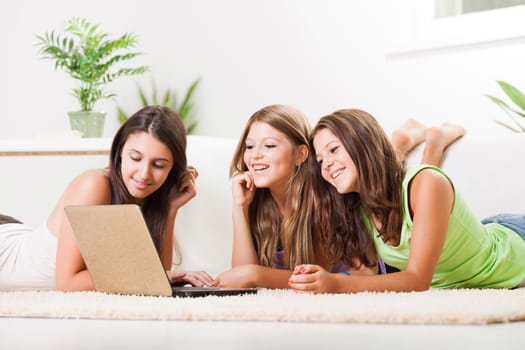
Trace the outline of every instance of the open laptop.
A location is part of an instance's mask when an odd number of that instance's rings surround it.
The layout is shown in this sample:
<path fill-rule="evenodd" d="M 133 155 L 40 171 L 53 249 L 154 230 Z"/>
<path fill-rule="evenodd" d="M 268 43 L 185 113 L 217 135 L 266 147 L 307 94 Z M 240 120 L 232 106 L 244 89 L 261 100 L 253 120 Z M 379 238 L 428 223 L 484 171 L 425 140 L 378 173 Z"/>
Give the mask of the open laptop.
<path fill-rule="evenodd" d="M 215 295 L 219 296 L 257 293 L 257 288 L 239 289 L 208 287 L 174 287 L 170 283 L 155 247 L 139 206 L 131 204 L 121 205 L 66 206 L 65 211 L 73 231 L 77 239 L 80 250 L 97 291 L 118 294 L 158 296 L 176 296 L 187 297 Z"/>

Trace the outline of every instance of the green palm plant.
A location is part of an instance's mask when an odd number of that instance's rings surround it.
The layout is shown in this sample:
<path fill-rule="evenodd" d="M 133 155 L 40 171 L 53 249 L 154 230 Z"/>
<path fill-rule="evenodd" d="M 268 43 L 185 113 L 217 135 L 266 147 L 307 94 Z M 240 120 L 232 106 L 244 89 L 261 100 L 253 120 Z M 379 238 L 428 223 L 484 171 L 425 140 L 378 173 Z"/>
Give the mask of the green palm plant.
<path fill-rule="evenodd" d="M 175 90 L 167 89 L 160 97 L 159 95 L 157 87 L 154 81 L 152 81 L 152 91 L 150 99 L 147 97 L 143 88 L 139 84 L 137 86 L 139 97 L 143 106 L 156 105 L 160 105 L 170 107 L 178 113 L 185 127 L 188 134 L 192 134 L 198 123 L 192 119 L 193 106 L 192 97 L 200 81 L 200 77 L 192 83 L 180 101 L 180 103 Z M 118 118 L 121 123 L 125 122 L 129 116 L 121 107 L 117 107 Z"/>
<path fill-rule="evenodd" d="M 61 69 L 79 82 L 79 87 L 73 89 L 73 94 L 79 102 L 82 111 L 92 111 L 95 103 L 101 99 L 113 98 L 116 94 L 107 92 L 103 89 L 107 84 L 120 77 L 141 74 L 148 70 L 146 66 L 132 67 L 116 67 L 122 63 L 130 60 L 141 54 L 129 50 L 137 44 L 137 36 L 127 33 L 113 39 L 99 30 L 99 24 L 93 24 L 82 18 L 72 18 L 67 23 L 64 33 L 58 34 L 53 31 L 47 32 L 42 36 L 37 35 L 39 51 L 42 59 L 55 60 L 55 70 Z"/>
<path fill-rule="evenodd" d="M 505 112 L 508 117 L 512 120 L 515 125 L 515 127 L 502 122 L 498 122 L 508 128 L 514 131 L 519 132 L 525 132 L 525 128 L 523 124 L 518 120 L 524 120 L 520 118 L 525 118 L 525 94 L 520 90 L 514 86 L 504 81 L 496 81 L 505 94 L 515 105 L 515 107 L 511 107 L 509 104 L 497 97 L 490 95 L 485 95 L 492 101 L 502 108 Z"/>

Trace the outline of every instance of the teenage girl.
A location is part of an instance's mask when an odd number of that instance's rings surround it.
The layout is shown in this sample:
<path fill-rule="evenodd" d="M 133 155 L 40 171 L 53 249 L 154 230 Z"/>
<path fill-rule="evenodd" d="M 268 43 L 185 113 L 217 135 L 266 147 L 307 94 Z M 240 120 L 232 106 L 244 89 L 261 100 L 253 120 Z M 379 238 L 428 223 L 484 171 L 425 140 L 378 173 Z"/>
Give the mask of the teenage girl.
<path fill-rule="evenodd" d="M 64 212 L 64 206 L 71 205 L 139 204 L 164 267 L 172 283 L 190 283 L 197 286 L 213 285 L 213 279 L 207 273 L 200 271 L 172 271 L 174 235 L 174 223 L 178 209 L 195 196 L 195 180 L 198 174 L 194 168 L 186 166 L 186 133 L 179 116 L 169 108 L 157 106 L 148 106 L 138 111 L 121 126 L 114 137 L 110 154 L 109 168 L 88 170 L 74 179 L 68 186 L 45 222 L 39 228 L 34 229 L 9 216 L 0 216 L 0 289 L 55 289 L 67 291 L 94 290 L 93 283 L 78 247 L 76 240 Z"/>
<path fill-rule="evenodd" d="M 315 186 L 323 211 L 322 221 L 326 227 L 329 247 L 345 247 L 345 258 L 354 258 L 373 246 L 383 261 L 401 271 L 389 274 L 372 276 L 345 276 L 330 273 L 320 265 L 304 264 L 296 266 L 288 284 L 296 291 L 329 292 L 391 291 L 419 291 L 434 288 L 512 288 L 522 285 L 525 279 L 525 215 L 500 215 L 480 222 L 469 208 L 451 179 L 439 168 L 426 164 L 407 170 L 398 162 L 395 150 L 378 123 L 371 115 L 361 110 L 347 109 L 335 112 L 320 119 L 312 134 L 314 157 L 317 164 L 314 168 Z M 444 128 L 444 147 L 458 137 L 451 128 Z"/>

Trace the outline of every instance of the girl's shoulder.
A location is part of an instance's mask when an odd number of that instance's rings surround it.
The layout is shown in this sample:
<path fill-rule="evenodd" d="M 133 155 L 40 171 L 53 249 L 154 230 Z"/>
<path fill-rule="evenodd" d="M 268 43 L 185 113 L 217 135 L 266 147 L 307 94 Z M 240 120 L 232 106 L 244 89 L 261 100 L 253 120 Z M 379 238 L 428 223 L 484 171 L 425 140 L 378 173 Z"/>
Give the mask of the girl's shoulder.
<path fill-rule="evenodd" d="M 428 200 L 433 201 L 439 198 L 446 200 L 450 196 L 455 196 L 456 190 L 453 182 L 447 174 L 437 167 L 429 165 L 420 165 L 407 170 L 403 184 L 402 192 L 405 203 L 405 210 L 409 210 L 406 212 L 413 212 L 416 203 L 427 203 Z M 410 208 L 408 208 L 408 203 L 410 203 Z"/>
<path fill-rule="evenodd" d="M 110 197 L 110 190 L 109 173 L 107 169 L 91 169 L 83 172 L 73 179 L 66 190 L 65 194 L 69 201 L 74 202 L 78 201 L 83 202 L 103 203 L 108 201 Z"/>
<path fill-rule="evenodd" d="M 90 169 L 86 170 L 78 175 L 78 177 L 97 178 L 101 179 L 104 178 L 108 179 L 109 177 L 109 170 L 108 168 L 105 168 L 101 169 Z"/>
<path fill-rule="evenodd" d="M 73 181 L 73 183 L 79 183 L 85 185 L 100 185 L 109 184 L 109 171 L 106 169 L 91 169 L 83 172 L 76 177 Z"/>
<path fill-rule="evenodd" d="M 453 183 L 449 176 L 438 167 L 426 164 L 422 164 L 411 168 L 406 172 L 403 183 L 403 188 L 408 188 L 408 185 L 412 183 L 412 182 L 433 181 L 445 180 L 451 184 Z"/>
<path fill-rule="evenodd" d="M 434 213 L 433 217 L 437 217 L 438 213 L 443 208 L 448 216 L 452 210 L 456 191 L 452 182 L 443 172 L 436 168 L 423 168 L 414 175 L 409 187 L 404 189 L 404 197 L 409 200 L 405 204 L 405 210 L 412 214 L 420 207 L 429 209 Z M 445 219 L 448 221 L 448 217 Z"/>
<path fill-rule="evenodd" d="M 430 187 L 428 186 L 444 189 L 452 187 L 452 183 L 444 173 L 436 171 L 433 169 L 423 169 L 417 173 L 412 179 L 410 189 L 422 189 Z"/>

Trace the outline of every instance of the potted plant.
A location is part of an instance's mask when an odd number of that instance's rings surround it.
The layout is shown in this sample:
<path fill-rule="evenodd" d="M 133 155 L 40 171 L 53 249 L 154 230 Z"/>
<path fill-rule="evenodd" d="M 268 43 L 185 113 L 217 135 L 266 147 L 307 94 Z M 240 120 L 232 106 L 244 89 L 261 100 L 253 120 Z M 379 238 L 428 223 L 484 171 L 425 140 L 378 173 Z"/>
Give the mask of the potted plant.
<path fill-rule="evenodd" d="M 154 81 L 152 81 L 152 92 L 151 97 L 149 100 L 144 90 L 140 85 L 137 86 L 139 97 L 143 106 L 154 105 L 161 105 L 169 107 L 176 111 L 179 115 L 186 129 L 187 134 L 192 134 L 198 123 L 199 122 L 193 120 L 192 116 L 193 106 L 191 99 L 196 88 L 200 81 L 200 77 L 192 83 L 179 103 L 175 90 L 167 89 L 166 90 L 160 99 L 159 98 L 156 85 Z M 124 123 L 127 120 L 128 116 L 121 107 L 117 107 L 118 116 L 120 123 Z"/>
<path fill-rule="evenodd" d="M 504 101 L 497 97 L 490 95 L 486 95 L 489 99 L 495 103 L 503 109 L 508 117 L 512 120 L 515 125 L 516 126 L 512 126 L 502 122 L 497 121 L 502 125 L 516 132 L 525 132 L 525 127 L 523 123 L 525 116 L 525 94 L 520 90 L 514 86 L 504 81 L 497 81 L 498 84 L 503 91 L 511 101 L 515 104 L 518 109 L 512 107 Z M 518 120 L 522 120 L 521 122 Z"/>
<path fill-rule="evenodd" d="M 121 63 L 132 59 L 141 53 L 129 51 L 137 42 L 137 36 L 127 33 L 115 38 L 110 38 L 108 34 L 99 31 L 99 24 L 93 24 L 82 18 L 73 18 L 68 21 L 63 34 L 56 34 L 55 31 L 47 32 L 42 36 L 37 35 L 39 50 L 42 59 L 50 59 L 55 61 L 55 69 L 61 69 L 78 82 L 78 86 L 73 89 L 73 95 L 78 99 L 81 110 L 73 112 L 68 112 L 72 129 L 81 131 L 84 137 L 102 137 L 106 113 L 93 110 L 95 103 L 101 99 L 113 98 L 116 94 L 105 91 L 106 85 L 120 77 L 141 74 L 147 70 L 146 66 L 132 67 L 122 67 Z"/>

